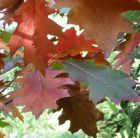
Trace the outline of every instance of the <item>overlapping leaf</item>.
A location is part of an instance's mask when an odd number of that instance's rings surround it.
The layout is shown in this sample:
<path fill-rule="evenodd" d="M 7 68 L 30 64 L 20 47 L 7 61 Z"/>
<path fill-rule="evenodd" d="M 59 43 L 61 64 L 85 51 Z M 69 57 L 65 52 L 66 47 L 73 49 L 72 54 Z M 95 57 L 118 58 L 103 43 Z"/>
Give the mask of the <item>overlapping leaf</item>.
<path fill-rule="evenodd" d="M 97 43 L 93 40 L 92 39 L 88 40 L 85 39 L 83 34 L 78 35 L 80 36 L 76 35 L 76 32 L 74 28 L 73 28 L 71 29 L 70 29 L 64 32 L 66 38 L 59 38 L 57 46 L 57 51 L 61 53 L 63 57 L 64 56 L 66 55 L 64 54 L 74 56 L 79 54 L 84 51 L 91 53 L 96 53 L 101 52 L 101 49 L 97 48 L 92 45 Z"/>
<path fill-rule="evenodd" d="M 97 43 L 92 39 L 87 39 L 85 38 L 83 33 L 82 33 L 79 35 L 76 34 L 76 30 L 74 28 L 70 28 L 72 29 L 67 30 L 64 32 L 65 38 L 59 38 L 57 43 L 56 48 L 57 53 L 54 59 L 65 59 L 73 57 L 73 58 L 78 59 L 84 60 L 88 59 L 92 59 L 94 60 L 96 64 L 108 64 L 108 65 L 110 64 L 106 61 L 104 56 L 102 50 L 97 47 L 93 46 Z M 84 57 L 83 54 L 85 52 L 87 53 Z"/>
<path fill-rule="evenodd" d="M 13 55 L 19 48 L 24 47 L 24 58 L 25 64 L 32 62 L 39 71 L 24 72 L 24 76 L 17 81 L 24 85 L 23 87 L 11 93 L 11 97 L 9 99 L 2 94 L 0 96 L 0 109 L 11 113 L 16 117 L 18 117 L 23 120 L 22 116 L 15 107 L 15 105 L 25 105 L 24 111 L 32 111 L 35 116 L 39 117 L 42 112 L 47 108 L 54 108 L 63 109 L 62 115 L 59 118 L 60 124 L 64 123 L 66 120 L 70 120 L 71 124 L 70 129 L 71 132 L 75 132 L 81 129 L 89 135 L 95 136 L 97 132 L 96 122 L 102 118 L 102 114 L 95 107 L 92 101 L 97 101 L 107 96 L 116 102 L 123 100 L 134 99 L 139 100 L 138 94 L 132 87 L 136 84 L 130 80 L 127 75 L 119 71 L 111 70 L 110 67 L 101 66 L 97 66 L 93 64 L 93 58 L 96 64 L 109 64 L 104 58 L 103 52 L 99 48 L 94 47 L 95 41 L 88 38 L 95 38 L 99 46 L 104 52 L 107 57 L 116 45 L 117 36 L 119 32 L 128 32 L 133 30 L 131 25 L 120 13 L 130 10 L 140 10 L 140 5 L 137 0 L 68 0 L 55 0 L 57 4 L 53 7 L 56 8 L 70 7 L 71 11 L 69 14 L 69 21 L 79 25 L 85 29 L 86 35 L 81 34 L 77 37 L 75 29 L 70 29 L 63 33 L 62 32 L 60 27 L 47 17 L 56 11 L 50 10 L 46 5 L 45 0 L 27 0 L 23 2 L 23 0 L 0 0 L 0 10 L 5 10 L 5 14 L 13 12 L 17 13 L 12 18 L 19 24 L 13 35 L 9 43 L 11 54 Z M 140 34 L 139 33 L 131 34 L 129 40 L 124 43 L 121 53 L 115 58 L 118 59 L 116 66 L 117 67 L 121 65 L 126 74 L 130 72 L 130 68 L 133 61 L 130 58 L 130 53 L 140 42 Z M 59 59 L 64 60 L 71 57 L 79 60 L 80 61 L 71 60 L 63 61 L 64 69 L 69 73 L 72 80 L 86 83 L 89 89 L 89 94 L 82 91 L 79 87 L 75 90 L 72 85 L 67 84 L 74 84 L 70 79 L 62 75 L 63 71 L 58 71 L 49 69 L 45 69 Z M 47 37 L 48 34 L 59 36 L 57 45 L 53 45 L 51 41 Z M 87 61 L 81 62 L 81 55 L 85 50 L 87 54 L 82 60 L 92 59 L 91 61 Z M 2 60 L 4 54 L 0 54 L 0 68 L 3 68 L 4 64 Z M 49 5 L 54 5 L 54 0 L 50 0 L 51 4 Z M 3 82 L 0 82 L 2 87 L 4 86 Z M 20 9 L 16 12 L 15 12 L 18 8 Z M 79 93 L 74 94 L 75 91 Z M 136 16 L 138 18 L 137 13 Z M 68 97 L 70 93 L 70 97 Z"/>
<path fill-rule="evenodd" d="M 120 71 L 110 70 L 112 69 L 107 68 L 104 66 L 97 66 L 92 63 L 94 62 L 88 61 L 83 61 L 83 62 L 71 60 L 69 61 L 64 61 L 63 65 L 64 65 L 65 70 L 69 73 L 73 81 L 82 81 L 88 84 L 90 89 L 90 91 L 89 96 L 91 100 L 96 101 L 100 100 L 101 99 L 106 96 L 112 99 L 113 101 L 118 102 L 122 100 L 129 99 L 133 99 L 138 97 L 138 94 L 132 87 L 136 84 L 125 75 L 127 74 L 125 74 Z"/>
<path fill-rule="evenodd" d="M 11 39 L 9 43 L 10 47 L 11 54 L 13 55 L 20 47 L 24 47 L 25 51 L 24 60 L 25 58 L 25 63 L 29 63 L 30 62 L 34 64 L 40 71 L 44 73 L 46 71 L 44 71 L 51 54 L 55 51 L 54 50 L 53 46 L 49 40 L 48 41 L 47 35 L 50 34 L 58 36 L 63 36 L 63 33 L 61 32 L 61 28 L 51 20 L 47 16 L 54 12 L 54 11 L 46 7 L 46 4 L 44 0 L 27 0 L 20 8 L 16 15 L 13 17 L 14 19 L 18 24 L 18 26 Z"/>
<path fill-rule="evenodd" d="M 59 118 L 59 123 L 62 124 L 66 121 L 69 120 L 70 120 L 70 126 L 69 130 L 73 133 L 79 131 L 79 129 L 81 129 L 87 134 L 92 136 L 96 136 L 96 134 L 98 131 L 96 126 L 96 122 L 103 119 L 103 114 L 95 108 L 95 106 L 93 102 L 89 101 L 88 94 L 89 93 L 85 90 L 83 90 L 79 87 L 74 85 L 69 85 L 67 88 L 69 89 L 69 93 L 74 96 L 63 98 L 57 101 L 58 109 L 61 110 L 59 109 L 63 108 L 63 111 Z"/>
<path fill-rule="evenodd" d="M 66 89 L 63 89 L 62 86 L 68 84 L 73 84 L 73 82 L 69 79 L 64 77 L 62 78 L 56 78 L 56 76 L 63 72 L 59 71 L 57 71 L 49 69 L 47 69 L 46 72 L 45 77 L 38 71 L 29 72 L 24 74 L 23 78 L 19 79 L 18 83 L 19 81 L 22 85 L 23 83 L 23 88 L 21 88 L 13 92 L 12 92 L 11 96 L 13 99 L 13 103 L 17 105 L 25 105 L 24 111 L 32 111 L 33 114 L 37 117 L 47 108 L 56 108 L 56 100 L 60 99 L 60 98 L 69 96 Z"/>
<path fill-rule="evenodd" d="M 72 23 L 77 24 L 83 27 L 86 31 L 87 35 L 95 39 L 100 48 L 104 51 L 106 55 L 109 55 L 111 51 L 116 45 L 117 36 L 119 32 L 127 32 L 132 31 L 132 28 L 130 23 L 125 19 L 121 16 L 121 13 L 129 10 L 140 10 L 140 5 L 137 1 L 133 0 L 106 0 L 102 1 L 98 0 L 55 0 L 56 2 L 56 6 L 55 4 L 54 8 L 59 8 L 68 7 L 72 8 L 72 10 L 69 15 L 69 21 Z"/>

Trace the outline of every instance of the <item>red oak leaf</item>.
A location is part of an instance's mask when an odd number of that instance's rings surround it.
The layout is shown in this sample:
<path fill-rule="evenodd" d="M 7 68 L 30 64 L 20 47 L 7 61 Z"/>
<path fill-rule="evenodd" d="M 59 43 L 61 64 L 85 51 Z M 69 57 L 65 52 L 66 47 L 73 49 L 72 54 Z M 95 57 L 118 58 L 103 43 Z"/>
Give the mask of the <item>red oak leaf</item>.
<path fill-rule="evenodd" d="M 27 106 L 23 109 L 26 111 L 32 111 L 33 114 L 37 117 L 47 108 L 56 108 L 56 101 L 61 98 L 69 96 L 67 92 L 67 90 L 62 88 L 62 85 L 70 84 L 74 84 L 73 83 L 70 79 L 65 77 L 61 78 L 59 77 L 58 79 L 56 76 L 63 72 L 61 71 L 57 71 L 49 69 L 48 70 L 47 68 L 45 77 L 40 74 L 39 71 L 34 71 L 23 75 L 25 76 L 17 81 L 20 82 L 24 85 L 23 88 L 17 90 L 11 93 L 11 97 L 13 98 L 13 103 L 17 105 L 23 105 Z"/>
<path fill-rule="evenodd" d="M 54 49 L 52 43 L 48 40 L 47 35 L 50 34 L 58 36 L 63 36 L 63 34 L 61 30 L 61 27 L 48 18 L 48 14 L 49 15 L 54 12 L 54 10 L 50 10 L 45 4 L 46 4 L 44 0 L 27 0 L 26 2 L 22 4 L 19 10 L 13 18 L 18 24 L 18 26 L 11 39 L 9 43 L 10 47 L 11 54 L 13 55 L 20 47 L 24 47 L 25 49 L 25 53 L 24 57 L 25 63 L 27 63 L 32 62 L 42 73 L 43 71 L 41 70 L 45 70 L 46 65 L 47 67 L 47 62 L 49 59 L 49 55 L 54 52 Z M 37 63 L 40 62 L 40 64 Z"/>
<path fill-rule="evenodd" d="M 65 36 L 65 38 L 59 38 L 57 46 L 57 49 L 58 53 L 62 54 L 62 56 L 69 55 L 74 56 L 79 54 L 84 51 L 88 52 L 89 53 L 96 53 L 101 52 L 101 49 L 98 48 L 93 46 L 93 44 L 97 43 L 92 39 L 87 40 L 85 39 L 83 34 L 78 35 L 80 36 L 76 35 L 76 32 L 74 28 L 71 29 L 70 29 L 64 32 Z"/>
<path fill-rule="evenodd" d="M 129 10 L 138 10 L 140 9 L 140 5 L 137 1 L 133 0 L 54 0 L 56 1 L 56 5 L 54 5 L 54 8 L 59 8 L 68 7 L 72 8 L 72 10 L 69 14 L 69 22 L 72 23 L 77 24 L 84 28 L 86 33 L 89 37 L 95 38 L 96 41 L 100 48 L 105 52 L 106 56 L 108 56 L 109 55 L 111 51 L 116 45 L 117 36 L 119 32 L 129 32 L 133 30 L 130 23 L 125 19 L 121 16 L 121 13 Z"/>
<path fill-rule="evenodd" d="M 59 38 L 56 47 L 57 53 L 54 59 L 63 59 L 72 58 L 81 60 L 92 59 L 94 60 L 96 64 L 105 64 L 109 65 L 110 64 L 106 61 L 104 56 L 102 50 L 97 47 L 93 46 L 97 43 L 92 39 L 85 39 L 84 34 L 82 33 L 79 35 L 76 34 L 76 30 L 74 28 L 70 28 L 72 29 L 67 30 L 64 32 L 65 38 Z M 84 57 L 82 52 L 87 52 L 85 56 Z"/>

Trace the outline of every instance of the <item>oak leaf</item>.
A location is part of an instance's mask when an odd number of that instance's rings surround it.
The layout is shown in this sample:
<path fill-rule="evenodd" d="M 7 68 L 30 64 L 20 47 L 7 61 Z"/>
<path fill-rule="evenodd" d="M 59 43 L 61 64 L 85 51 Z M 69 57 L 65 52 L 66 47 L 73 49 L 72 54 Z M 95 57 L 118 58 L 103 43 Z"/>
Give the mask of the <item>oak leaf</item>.
<path fill-rule="evenodd" d="M 11 97 L 13 98 L 13 103 L 17 105 L 25 105 L 24 111 L 32 111 L 33 114 L 37 117 L 39 117 L 42 112 L 47 108 L 56 108 L 56 100 L 60 99 L 60 98 L 69 96 L 69 93 L 68 95 L 67 90 L 62 88 L 62 85 L 71 84 L 73 84 L 73 82 L 69 79 L 65 77 L 60 78 L 56 78 L 56 76 L 63 72 L 61 71 L 57 71 L 49 69 L 46 69 L 46 72 L 45 77 L 38 71 L 26 72 L 23 77 L 24 78 L 19 79 L 18 82 L 24 85 L 23 87 L 11 93 Z"/>
<path fill-rule="evenodd" d="M 59 110 L 63 108 L 62 114 L 60 115 L 59 119 L 59 123 L 62 124 L 66 121 L 69 120 L 70 120 L 70 126 L 69 130 L 73 133 L 74 133 L 80 130 L 81 129 L 88 135 L 95 136 L 98 131 L 96 126 L 96 122 L 103 119 L 103 113 L 96 109 L 95 104 L 91 101 L 89 100 L 88 95 L 88 91 L 82 89 L 77 86 L 73 85 L 70 85 L 66 87 L 73 96 L 64 98 L 61 98 L 61 99 L 57 101 L 58 109 Z"/>
<path fill-rule="evenodd" d="M 55 0 L 57 4 L 52 7 L 55 8 L 59 8 L 68 7 L 72 9 L 72 10 L 69 14 L 69 22 L 72 23 L 77 24 L 84 28 L 86 33 L 88 37 L 91 37 L 95 39 L 100 48 L 104 51 L 106 56 L 108 56 L 112 50 L 117 44 L 116 42 L 118 33 L 121 32 L 130 32 L 133 30 L 131 25 L 126 19 L 121 16 L 121 13 L 130 10 L 138 10 L 140 9 L 140 5 L 137 1 L 133 0 L 84 0 Z"/>
<path fill-rule="evenodd" d="M 74 60 L 63 61 L 64 68 L 70 75 L 71 79 L 74 81 L 81 81 L 85 83 L 89 86 L 90 91 L 89 92 L 89 98 L 94 101 L 98 101 L 103 98 L 107 96 L 108 97 L 115 102 L 119 102 L 122 100 L 129 100 L 127 99 L 134 100 L 138 100 L 138 92 L 132 88 L 135 84 L 136 85 L 134 81 L 130 80 L 127 75 L 120 71 L 110 69 L 108 66 L 97 66 L 91 61 L 82 61 L 82 62 Z"/>
<path fill-rule="evenodd" d="M 24 47 L 25 52 L 24 59 L 26 64 L 28 63 L 32 63 L 40 70 L 44 73 L 45 72 L 45 68 L 50 57 L 50 53 L 52 53 L 54 52 L 54 48 L 51 42 L 48 40 L 47 35 L 49 34 L 63 37 L 63 34 L 61 30 L 61 27 L 59 26 L 50 19 L 47 16 L 55 12 L 54 10 L 50 10 L 46 5 L 46 2 L 43 0 L 28 0 L 24 3 L 22 4 L 20 8 L 13 17 L 14 19 L 18 24 L 18 26 L 11 38 L 9 43 L 10 49 L 12 56 L 20 47 Z"/>
<path fill-rule="evenodd" d="M 66 59 L 71 58 L 78 59 L 82 60 L 93 59 L 95 63 L 100 65 L 101 64 L 105 64 L 109 65 L 109 64 L 106 60 L 103 54 L 102 50 L 95 46 L 96 42 L 92 39 L 85 39 L 84 34 L 82 33 L 79 35 L 77 35 L 76 29 L 72 28 L 70 29 L 69 29 L 64 32 L 65 38 L 58 38 L 58 42 L 56 46 L 56 49 L 57 53 L 54 59 L 58 60 L 61 59 Z M 83 56 L 83 53 L 86 52 L 85 56 Z"/>
<path fill-rule="evenodd" d="M 80 53 L 85 51 L 89 53 L 96 53 L 101 52 L 101 49 L 97 48 L 92 45 L 97 43 L 92 39 L 87 40 L 85 39 L 83 34 L 82 33 L 78 36 L 76 33 L 76 30 L 74 28 L 70 28 L 72 29 L 67 30 L 64 32 L 65 38 L 59 38 L 58 40 L 58 44 L 56 45 L 58 53 L 62 54 L 62 56 L 68 55 L 73 56 L 80 54 Z"/>

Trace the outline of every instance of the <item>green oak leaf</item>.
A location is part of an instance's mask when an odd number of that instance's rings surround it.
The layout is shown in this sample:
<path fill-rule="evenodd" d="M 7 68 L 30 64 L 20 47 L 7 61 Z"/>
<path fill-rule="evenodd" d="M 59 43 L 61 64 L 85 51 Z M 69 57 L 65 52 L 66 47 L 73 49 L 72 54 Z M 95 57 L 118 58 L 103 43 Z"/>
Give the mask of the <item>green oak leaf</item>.
<path fill-rule="evenodd" d="M 122 100 L 138 98 L 138 93 L 132 88 L 135 84 L 135 82 L 129 79 L 127 75 L 120 71 L 110 69 L 109 67 L 105 66 L 97 66 L 91 61 L 83 61 L 69 60 L 63 62 L 64 70 L 68 72 L 69 73 L 72 80 L 75 81 L 79 81 L 87 83 L 90 89 L 89 98 L 94 101 L 97 101 L 107 96 L 108 97 L 112 100 L 116 102 L 118 102 Z"/>

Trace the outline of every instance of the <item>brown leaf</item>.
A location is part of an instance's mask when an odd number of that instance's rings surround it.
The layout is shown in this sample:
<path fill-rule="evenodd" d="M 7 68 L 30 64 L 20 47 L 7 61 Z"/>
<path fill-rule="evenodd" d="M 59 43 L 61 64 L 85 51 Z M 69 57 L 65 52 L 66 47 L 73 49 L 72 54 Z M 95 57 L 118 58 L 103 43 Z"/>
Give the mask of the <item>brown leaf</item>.
<path fill-rule="evenodd" d="M 63 124 L 65 121 L 70 120 L 70 126 L 69 130 L 73 133 L 79 131 L 79 129 L 81 129 L 87 134 L 92 136 L 96 136 L 96 134 L 98 131 L 96 126 L 96 122 L 103 119 L 103 114 L 95 108 L 95 106 L 93 102 L 89 101 L 88 95 L 86 91 L 84 90 L 79 91 L 79 87 L 75 86 L 69 86 L 69 92 L 74 96 L 63 98 L 57 101 L 58 108 L 59 110 L 63 108 L 62 114 L 60 115 L 59 120 L 59 124 Z"/>
<path fill-rule="evenodd" d="M 56 0 L 56 5 L 53 7 L 56 8 L 68 7 L 72 8 L 72 10 L 69 14 L 69 22 L 72 23 L 77 24 L 84 28 L 88 37 L 90 37 L 94 38 L 101 49 L 105 52 L 106 56 L 108 56 L 113 48 L 116 46 L 116 42 L 117 36 L 119 32 L 129 32 L 133 30 L 130 23 L 125 19 L 121 16 L 121 13 L 129 10 L 138 10 L 140 9 L 140 5 L 137 1 L 133 0 Z"/>

